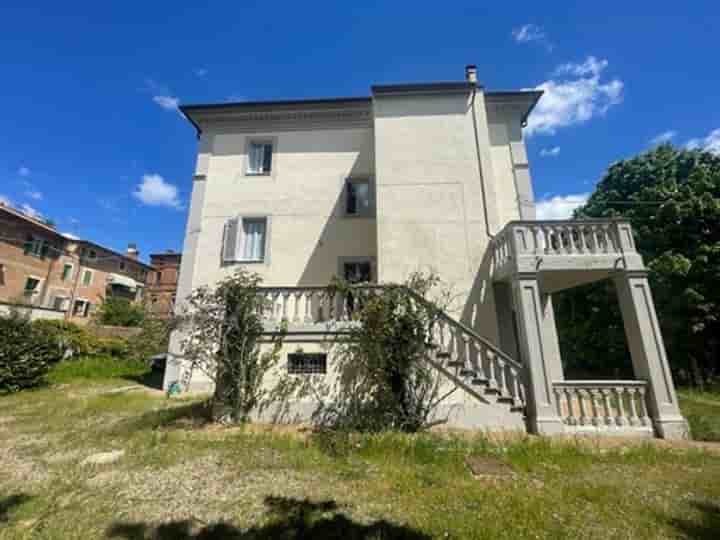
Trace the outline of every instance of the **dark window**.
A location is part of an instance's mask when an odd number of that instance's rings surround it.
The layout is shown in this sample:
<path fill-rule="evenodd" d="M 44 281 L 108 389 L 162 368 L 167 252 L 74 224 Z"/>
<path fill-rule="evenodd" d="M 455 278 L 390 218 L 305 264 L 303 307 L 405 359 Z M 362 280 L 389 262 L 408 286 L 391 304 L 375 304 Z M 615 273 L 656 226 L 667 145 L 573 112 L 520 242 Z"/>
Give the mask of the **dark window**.
<path fill-rule="evenodd" d="M 327 365 L 327 355 L 324 353 L 290 353 L 288 356 L 288 374 L 325 374 Z"/>
<path fill-rule="evenodd" d="M 5 285 L 5 266 L 4 264 L 0 264 L 0 286 Z"/>
<path fill-rule="evenodd" d="M 248 174 L 270 174 L 272 165 L 272 152 L 273 150 L 272 143 L 260 142 L 251 142 L 248 151 Z"/>
<path fill-rule="evenodd" d="M 365 179 L 348 179 L 346 186 L 346 213 L 349 215 L 354 215 L 367 216 L 371 214 L 370 187 L 369 181 Z"/>

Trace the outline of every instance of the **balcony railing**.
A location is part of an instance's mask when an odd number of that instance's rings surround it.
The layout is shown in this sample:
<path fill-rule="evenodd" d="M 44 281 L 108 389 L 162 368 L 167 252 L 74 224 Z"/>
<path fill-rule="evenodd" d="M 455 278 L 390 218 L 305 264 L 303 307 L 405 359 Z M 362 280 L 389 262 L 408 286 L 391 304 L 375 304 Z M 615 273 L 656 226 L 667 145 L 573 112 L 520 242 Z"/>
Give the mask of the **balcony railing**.
<path fill-rule="evenodd" d="M 608 431 L 629 432 L 653 432 L 652 423 L 647 413 L 646 392 L 647 383 L 643 381 L 578 381 L 557 381 L 553 383 L 553 389 L 556 399 L 558 412 L 568 432 Z"/>
<path fill-rule="evenodd" d="M 512 264 L 523 266 L 523 258 L 529 265 L 536 264 L 538 260 L 552 263 L 566 261 L 571 257 L 575 260 L 588 258 L 610 263 L 619 259 L 623 259 L 630 255 L 637 255 L 630 224 L 624 221 L 612 220 L 568 220 L 566 221 L 515 221 L 508 223 L 494 239 L 493 260 L 493 268 L 496 273 L 501 272 Z M 519 270 L 534 270 L 530 266 Z"/>

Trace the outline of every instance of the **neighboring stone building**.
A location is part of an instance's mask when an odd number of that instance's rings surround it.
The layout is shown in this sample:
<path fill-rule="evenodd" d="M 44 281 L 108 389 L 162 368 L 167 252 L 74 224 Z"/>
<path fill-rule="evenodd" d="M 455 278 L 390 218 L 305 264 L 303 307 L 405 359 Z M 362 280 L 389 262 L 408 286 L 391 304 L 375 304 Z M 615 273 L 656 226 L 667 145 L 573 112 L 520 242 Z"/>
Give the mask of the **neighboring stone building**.
<path fill-rule="evenodd" d="M 179 271 L 182 254 L 171 251 L 163 253 L 150 254 L 150 264 L 154 270 L 148 274 L 146 293 L 146 301 L 149 311 L 155 315 L 164 318 L 169 317 L 173 312 L 176 296 Z"/>
<path fill-rule="evenodd" d="M 242 265 L 262 275 L 269 306 L 265 317 L 267 333 L 275 332 L 282 318 L 290 324 L 283 368 L 290 374 L 324 373 L 329 384 L 337 374 L 330 345 L 347 320 L 346 299 L 324 296 L 320 290 L 335 276 L 379 284 L 404 281 L 412 271 L 433 269 L 456 294 L 457 302 L 431 336 L 436 346 L 428 350 L 447 382 L 458 387 L 441 409 L 450 425 L 488 429 L 526 429 L 541 433 L 597 432 L 683 437 L 688 430 L 679 408 L 642 259 L 636 252 L 631 227 L 624 221 L 536 221 L 534 199 L 522 127 L 542 93 L 535 91 L 488 91 L 478 84 L 474 66 L 468 66 L 464 82 L 372 86 L 371 97 L 265 102 L 248 102 L 182 106 L 181 110 L 198 132 L 199 146 L 177 295 L 179 304 L 195 287 L 214 284 Z M 633 381 L 568 381 L 564 378 L 552 305 L 552 293 L 601 279 L 615 279 L 636 377 Z M 164 386 L 177 382 L 189 389 L 209 389 L 213 383 L 201 373 L 188 371 L 179 330 L 172 336 Z M 316 404 L 309 398 L 293 404 L 295 413 L 305 418 Z"/>
<path fill-rule="evenodd" d="M 16 209 L 0 204 L 0 303 L 4 312 L 12 305 L 32 306 L 34 318 L 62 318 L 82 324 L 87 323 L 96 308 L 107 296 L 119 296 L 136 301 L 142 300 L 145 282 L 152 268 L 138 259 L 138 251 L 132 244 L 124 255 L 94 243 L 59 233 L 55 228 Z"/>

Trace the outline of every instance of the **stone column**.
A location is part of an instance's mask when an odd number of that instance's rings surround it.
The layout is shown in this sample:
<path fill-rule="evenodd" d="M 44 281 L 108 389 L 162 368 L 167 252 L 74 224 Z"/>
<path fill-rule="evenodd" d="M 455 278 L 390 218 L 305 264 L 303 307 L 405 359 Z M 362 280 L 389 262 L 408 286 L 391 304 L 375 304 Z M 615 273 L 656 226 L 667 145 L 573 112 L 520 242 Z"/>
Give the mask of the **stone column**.
<path fill-rule="evenodd" d="M 544 345 L 548 355 L 548 365 L 551 377 L 553 381 L 561 381 L 565 380 L 560 350 L 557 330 L 552 299 L 552 295 L 541 293 L 540 296 L 542 312 L 542 328 Z"/>
<path fill-rule="evenodd" d="M 556 353 L 555 345 L 549 342 L 547 334 L 544 330 L 544 304 L 536 274 L 516 274 L 513 283 L 513 292 L 518 324 L 519 338 L 523 361 L 526 366 L 527 414 L 530 431 L 541 434 L 556 434 L 564 431 L 561 419 L 558 415 L 556 401 L 552 385 L 553 377 L 558 369 L 552 365 L 560 361 Z"/>
<path fill-rule="evenodd" d="M 688 437 L 688 426 L 680 411 L 674 385 L 671 374 L 650 288 L 645 271 L 624 271 L 615 277 L 615 282 L 627 340 L 632 360 L 635 376 L 648 382 L 647 402 L 649 414 L 659 437 L 671 439 L 682 439 Z"/>

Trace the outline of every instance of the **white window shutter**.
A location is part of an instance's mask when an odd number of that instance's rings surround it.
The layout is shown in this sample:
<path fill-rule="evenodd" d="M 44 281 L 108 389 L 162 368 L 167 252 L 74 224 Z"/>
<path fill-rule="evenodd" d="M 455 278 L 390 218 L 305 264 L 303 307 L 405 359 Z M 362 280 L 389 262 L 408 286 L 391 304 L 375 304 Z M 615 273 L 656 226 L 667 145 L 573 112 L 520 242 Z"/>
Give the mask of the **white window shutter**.
<path fill-rule="evenodd" d="M 239 218 L 232 218 L 226 222 L 224 231 L 223 250 L 223 262 L 234 262 L 237 258 L 237 247 L 239 228 Z"/>

